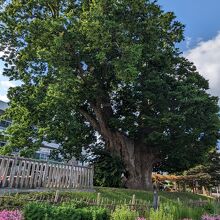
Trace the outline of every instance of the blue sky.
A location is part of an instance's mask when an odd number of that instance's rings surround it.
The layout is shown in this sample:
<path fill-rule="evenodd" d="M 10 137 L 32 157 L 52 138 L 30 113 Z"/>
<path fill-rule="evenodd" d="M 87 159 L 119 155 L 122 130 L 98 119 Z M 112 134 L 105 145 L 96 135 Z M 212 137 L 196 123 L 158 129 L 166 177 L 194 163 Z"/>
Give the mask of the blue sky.
<path fill-rule="evenodd" d="M 162 7 L 166 11 L 174 11 L 179 21 L 186 25 L 185 30 L 185 42 L 181 43 L 180 47 L 186 57 L 195 63 L 199 71 L 205 78 L 209 80 L 210 84 L 210 90 L 209 92 L 213 95 L 220 97 L 220 15 L 219 11 L 220 7 L 220 0 L 158 0 L 158 2 Z M 9 82 L 7 78 L 2 76 L 1 72 L 2 66 L 0 62 L 0 100 L 7 100 L 6 94 L 9 87 L 16 84 L 13 82 Z"/>
<path fill-rule="evenodd" d="M 220 15 L 219 11 L 220 7 L 220 0 L 158 0 L 158 2 L 165 11 L 174 11 L 177 19 L 185 25 L 185 41 L 181 43 L 180 48 L 184 51 L 184 55 L 190 60 L 194 62 L 198 70 L 205 78 L 209 80 L 210 89 L 209 92 L 213 95 L 220 97 Z"/>
<path fill-rule="evenodd" d="M 173 11 L 177 17 L 179 21 L 186 25 L 185 30 L 185 37 L 191 40 L 187 49 L 185 44 L 183 48 L 185 50 L 196 46 L 198 42 L 202 40 L 205 41 L 212 39 L 213 37 L 217 35 L 218 31 L 220 31 L 220 15 L 219 11 L 220 7 L 220 0 L 164 0 L 158 0 L 158 2 L 162 7 L 166 11 Z"/>

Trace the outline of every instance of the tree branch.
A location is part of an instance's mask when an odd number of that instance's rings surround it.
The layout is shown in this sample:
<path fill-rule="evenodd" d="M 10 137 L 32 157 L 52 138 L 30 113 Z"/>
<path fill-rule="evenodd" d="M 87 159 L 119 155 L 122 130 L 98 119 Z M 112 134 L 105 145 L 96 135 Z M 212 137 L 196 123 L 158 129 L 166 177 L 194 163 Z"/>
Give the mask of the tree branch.
<path fill-rule="evenodd" d="M 99 125 L 96 119 L 88 113 L 85 109 L 81 108 L 80 107 L 79 111 L 85 118 L 92 126 L 93 128 L 99 132 L 101 132 L 100 126 Z"/>

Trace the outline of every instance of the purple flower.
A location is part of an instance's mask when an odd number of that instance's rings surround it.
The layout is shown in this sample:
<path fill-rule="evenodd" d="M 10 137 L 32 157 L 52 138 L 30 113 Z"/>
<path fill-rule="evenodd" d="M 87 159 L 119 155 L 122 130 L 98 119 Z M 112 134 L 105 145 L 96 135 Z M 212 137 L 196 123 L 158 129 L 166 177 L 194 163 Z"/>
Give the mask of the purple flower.
<path fill-rule="evenodd" d="M 204 215 L 203 217 L 202 215 L 202 220 L 220 220 L 220 215 L 216 216 L 214 216 Z"/>
<path fill-rule="evenodd" d="M 2 210 L 4 211 L 0 211 L 0 220 L 22 220 L 23 218 L 21 212 L 17 210 L 12 211 L 6 210 Z"/>

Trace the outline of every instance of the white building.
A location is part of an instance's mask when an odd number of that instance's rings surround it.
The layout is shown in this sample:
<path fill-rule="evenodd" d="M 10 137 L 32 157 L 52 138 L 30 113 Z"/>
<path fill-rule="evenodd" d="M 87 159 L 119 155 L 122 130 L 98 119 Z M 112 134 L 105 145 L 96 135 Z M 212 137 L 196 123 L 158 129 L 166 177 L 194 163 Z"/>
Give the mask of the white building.
<path fill-rule="evenodd" d="M 6 144 L 6 140 L 5 136 L 1 133 L 11 124 L 11 121 L 9 120 L 1 120 L 0 123 L 0 136 L 1 134 L 0 143 L 0 147 L 4 146 Z M 0 101 L 0 115 L 2 115 L 8 106 L 6 102 Z"/>
<path fill-rule="evenodd" d="M 46 159 L 48 159 L 50 155 L 52 150 L 60 148 L 59 147 L 59 145 L 55 143 L 49 143 L 44 141 L 38 151 L 36 151 L 36 156 L 35 154 L 36 159 L 48 160 Z M 11 121 L 9 120 L 1 120 L 0 123 L 0 147 L 4 146 L 5 145 L 7 140 L 6 141 L 6 136 L 3 136 L 5 135 L 1 133 L 11 124 Z M 4 114 L 5 110 L 8 108 L 8 104 L 7 103 L 0 100 L 0 115 Z"/>

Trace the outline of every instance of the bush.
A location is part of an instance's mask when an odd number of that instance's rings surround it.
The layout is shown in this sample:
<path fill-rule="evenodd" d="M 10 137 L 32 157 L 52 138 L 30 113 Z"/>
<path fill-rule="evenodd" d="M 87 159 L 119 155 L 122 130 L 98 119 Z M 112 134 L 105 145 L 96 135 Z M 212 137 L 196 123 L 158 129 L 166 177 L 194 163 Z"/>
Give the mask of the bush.
<path fill-rule="evenodd" d="M 7 209 L 8 207 L 12 207 L 21 208 L 25 205 L 26 201 L 21 199 L 19 196 L 15 195 L 16 196 L 11 197 L 13 196 L 5 196 L 4 199 L 1 200 L 1 208 L 3 208 Z"/>
<path fill-rule="evenodd" d="M 119 206 L 121 207 L 117 207 L 115 211 L 113 212 L 111 216 L 112 220 L 133 220 L 137 218 L 138 216 L 138 212 L 130 210 L 128 207 L 124 206 Z"/>
<path fill-rule="evenodd" d="M 197 219 L 200 220 L 203 213 L 205 213 L 204 209 L 201 207 L 196 207 L 192 208 L 187 206 L 180 203 L 178 204 L 173 205 L 174 208 L 173 209 L 174 219 L 180 219 L 187 218 L 197 220 Z"/>
<path fill-rule="evenodd" d="M 196 207 L 192 208 L 185 206 L 184 205 L 180 203 L 177 204 L 170 202 L 169 203 L 165 203 L 161 204 L 159 209 L 155 211 L 152 209 L 151 208 L 149 215 L 148 213 L 147 219 L 154 220 L 173 220 L 186 219 L 201 220 L 201 216 L 205 213 L 205 210 L 204 209 L 200 207 L 201 208 Z"/>
<path fill-rule="evenodd" d="M 92 216 L 93 218 L 91 219 L 96 220 L 107 220 L 109 219 L 109 215 L 106 209 L 102 208 L 95 208 L 97 207 L 93 208 L 95 207 L 89 209 L 92 211 Z"/>
<path fill-rule="evenodd" d="M 49 204 L 43 203 L 37 203 L 33 202 L 26 205 L 23 210 L 24 215 L 25 219 L 26 220 L 32 220 L 36 219 L 40 220 L 51 219 L 46 217 L 48 216 L 51 216 L 52 218 L 52 214 L 55 214 L 52 212 L 52 208 Z"/>
<path fill-rule="evenodd" d="M 174 207 L 167 204 L 163 204 L 165 205 L 161 205 L 159 209 L 155 211 L 156 210 L 152 209 L 150 210 L 150 214 L 149 219 L 154 220 L 174 220 L 174 216 L 173 214 L 175 213 L 173 213 L 175 209 Z"/>
<path fill-rule="evenodd" d="M 91 161 L 94 166 L 94 183 L 96 186 L 111 187 L 122 187 L 123 185 L 121 177 L 124 172 L 124 169 L 123 164 L 121 160 L 118 156 L 114 156 L 110 154 L 111 153 L 107 151 L 102 149 L 96 149 L 95 152 L 95 158 Z"/>
<path fill-rule="evenodd" d="M 109 216 L 106 209 L 94 207 L 82 208 L 77 208 L 77 204 L 69 204 L 65 203 L 62 205 L 58 206 L 52 205 L 45 203 L 31 203 L 27 205 L 26 205 L 24 209 L 24 214 L 25 220 L 36 220 L 34 219 L 43 220 L 73 220 L 108 220 Z"/>

